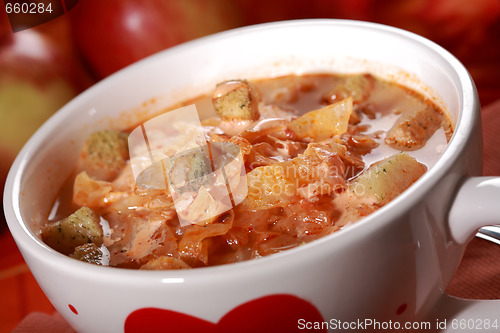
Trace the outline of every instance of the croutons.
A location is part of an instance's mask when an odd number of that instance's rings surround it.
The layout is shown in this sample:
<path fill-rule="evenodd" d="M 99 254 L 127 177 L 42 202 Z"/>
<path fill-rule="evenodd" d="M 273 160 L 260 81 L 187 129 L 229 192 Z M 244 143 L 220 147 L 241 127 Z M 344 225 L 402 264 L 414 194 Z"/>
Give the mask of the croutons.
<path fill-rule="evenodd" d="M 443 113 L 431 106 L 428 106 L 414 113 L 402 115 L 396 122 L 394 126 L 389 130 L 385 139 L 386 144 L 396 149 L 403 150 L 415 150 L 423 147 L 427 141 L 436 131 L 438 129 L 443 126 Z"/>
<path fill-rule="evenodd" d="M 386 158 L 372 165 L 350 183 L 349 187 L 356 195 L 360 195 L 374 199 L 374 203 L 381 205 L 386 204 L 400 194 L 424 174 L 427 169 L 425 165 L 421 164 L 408 154 L 402 152 Z"/>
<path fill-rule="evenodd" d="M 42 230 L 42 240 L 48 245 L 54 249 L 64 254 L 68 255 L 74 252 L 76 247 L 90 242 L 99 246 L 103 243 L 103 231 L 100 222 L 99 216 L 93 212 L 90 208 L 82 207 L 66 218 L 57 222 L 45 226 Z"/>
<path fill-rule="evenodd" d="M 95 132 L 88 137 L 82 150 L 80 164 L 80 169 L 87 172 L 90 177 L 100 180 L 113 180 L 125 166 L 129 155 L 128 148 L 127 135 L 119 131 L 104 130 Z"/>
<path fill-rule="evenodd" d="M 208 146 L 205 146 L 188 150 L 177 154 L 170 158 L 166 164 L 168 178 L 169 184 L 177 190 L 175 191 L 181 193 L 184 191 L 198 191 L 198 189 L 208 181 L 207 177 L 212 171 Z"/>
<path fill-rule="evenodd" d="M 100 248 L 100 247 L 93 243 L 86 243 L 75 248 L 75 251 L 69 256 L 75 259 L 79 260 L 93 264 L 99 265 L 103 265 L 102 258 L 103 260 L 103 253 Z"/>
<path fill-rule="evenodd" d="M 333 104 L 324 107 L 320 109 L 311 111 L 290 122 L 289 127 L 297 136 L 299 138 L 310 138 L 315 141 L 319 141 L 327 139 L 335 135 L 344 133 L 348 130 L 349 119 L 353 109 L 352 97 L 348 97 L 348 98 Z"/>
<path fill-rule="evenodd" d="M 258 120 L 260 115 L 258 110 L 259 94 L 255 87 L 246 80 L 231 80 L 217 84 L 212 101 L 216 112 L 224 121 L 237 120 Z"/>

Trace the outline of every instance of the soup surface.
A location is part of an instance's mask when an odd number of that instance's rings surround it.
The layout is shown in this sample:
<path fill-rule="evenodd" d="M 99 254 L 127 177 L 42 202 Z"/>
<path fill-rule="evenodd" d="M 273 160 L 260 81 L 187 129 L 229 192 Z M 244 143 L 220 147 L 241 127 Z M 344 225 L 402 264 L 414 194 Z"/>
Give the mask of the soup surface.
<path fill-rule="evenodd" d="M 91 134 L 84 144 L 75 174 L 64 185 L 41 232 L 42 240 L 59 252 L 90 263 L 128 268 L 149 269 L 180 269 L 225 264 L 262 257 L 309 242 L 342 229 L 386 204 L 415 182 L 442 154 L 452 134 L 452 126 L 446 114 L 423 96 L 393 83 L 383 81 L 368 74 L 352 75 L 315 74 L 300 76 L 288 76 L 250 82 L 238 79 L 217 84 L 212 95 L 203 96 L 175 107 L 194 104 L 200 114 L 214 114 L 201 122 L 203 146 L 173 144 L 161 130 L 144 141 L 149 149 L 159 142 L 170 142 L 155 150 L 165 159 L 156 164 L 150 150 L 151 163 L 144 162 L 137 173 L 137 149 L 132 146 L 132 135 L 138 131 L 101 131 Z M 177 125 L 177 130 L 185 134 L 194 129 Z M 138 127 L 145 134 L 146 122 Z"/>

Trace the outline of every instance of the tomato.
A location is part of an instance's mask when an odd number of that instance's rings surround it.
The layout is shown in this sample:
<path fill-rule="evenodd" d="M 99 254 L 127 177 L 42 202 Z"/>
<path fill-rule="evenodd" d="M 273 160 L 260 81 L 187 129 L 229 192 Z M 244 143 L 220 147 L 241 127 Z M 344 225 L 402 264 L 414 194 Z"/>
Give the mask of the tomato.
<path fill-rule="evenodd" d="M 246 25 L 256 24 L 275 21 L 311 18 L 315 16 L 315 8 L 312 0 L 274 0 L 270 1 L 266 0 L 234 0 L 242 13 L 245 26 Z"/>
<path fill-rule="evenodd" d="M 160 0 L 87 0 L 81 2 L 70 12 L 75 40 L 85 59 L 98 77 L 102 78 L 140 59 L 174 45 L 205 35 L 232 28 L 241 24 L 238 11 L 234 9 L 230 1 L 218 0 L 213 1 L 207 0 L 180 1 Z"/>
<path fill-rule="evenodd" d="M 91 83 L 79 63 L 69 54 L 49 37 L 33 29 L 12 33 L 10 29 L 6 33 L 4 29 L 0 38 L 0 187 L 0 195 L 9 169 L 15 157 L 24 144 L 43 122 L 61 107 Z"/>
<path fill-rule="evenodd" d="M 369 21 L 373 19 L 372 14 L 374 7 L 378 5 L 374 0 L 339 0 L 335 1 L 327 0 L 311 0 L 311 5 L 315 7 L 315 12 L 318 17 L 327 17 L 343 19 L 351 19 Z"/>
<path fill-rule="evenodd" d="M 1 10 L 0 11 L 0 43 L 2 43 L 4 39 L 9 37 L 11 34 L 11 29 L 9 23 L 8 17 L 5 11 Z"/>

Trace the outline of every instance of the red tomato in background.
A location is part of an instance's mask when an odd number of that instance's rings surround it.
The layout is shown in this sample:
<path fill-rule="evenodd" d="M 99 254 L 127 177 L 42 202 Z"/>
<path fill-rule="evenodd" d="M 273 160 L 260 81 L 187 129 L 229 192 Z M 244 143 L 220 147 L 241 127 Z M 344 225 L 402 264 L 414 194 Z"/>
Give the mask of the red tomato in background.
<path fill-rule="evenodd" d="M 314 7 L 317 17 L 340 18 L 368 21 L 372 21 L 373 19 L 372 15 L 373 9 L 377 4 L 377 0 L 343 0 L 339 1 L 325 0 L 311 0 L 309 5 Z"/>
<path fill-rule="evenodd" d="M 2 43 L 2 40 L 11 34 L 11 29 L 9 23 L 7 14 L 1 10 L 0 11 L 0 43 Z"/>
<path fill-rule="evenodd" d="M 243 16 L 243 25 L 250 25 L 268 22 L 284 20 L 302 19 L 307 18 L 312 18 L 316 16 L 316 14 L 313 2 L 309 0 L 234 0 Z"/>
<path fill-rule="evenodd" d="M 81 2 L 70 12 L 75 40 L 84 58 L 98 77 L 103 78 L 124 67 L 138 60 L 169 47 L 202 36 L 236 27 L 242 24 L 239 11 L 235 9 L 231 1 L 219 0 L 197 0 L 187 1 L 153 0 L 86 0 Z"/>
<path fill-rule="evenodd" d="M 92 83 L 89 76 L 71 50 L 71 44 L 62 42 L 66 37 L 60 28 L 66 26 L 65 18 L 61 17 L 47 24 L 43 28 L 29 29 L 13 34 L 6 18 L 0 14 L 0 187 L 0 194 L 3 194 L 3 185 L 12 162 L 19 151 L 32 134 L 56 111 Z M 4 219 L 2 213 L 0 219 Z"/>

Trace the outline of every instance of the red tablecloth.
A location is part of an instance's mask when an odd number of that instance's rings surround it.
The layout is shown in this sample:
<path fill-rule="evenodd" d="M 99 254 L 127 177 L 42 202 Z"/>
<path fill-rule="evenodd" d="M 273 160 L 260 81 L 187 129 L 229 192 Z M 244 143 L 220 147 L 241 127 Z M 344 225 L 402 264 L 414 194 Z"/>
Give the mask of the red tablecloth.
<path fill-rule="evenodd" d="M 469 245 L 457 273 L 449 286 L 447 291 L 453 295 L 465 298 L 478 299 L 500 299 L 500 246 L 485 240 L 479 239 L 474 239 Z M 484 137 L 484 163 L 483 174 L 486 176 L 500 176 L 500 134 L 500 99 L 482 109 L 483 139 Z M 498 222 L 500 225 L 500 216 Z"/>

